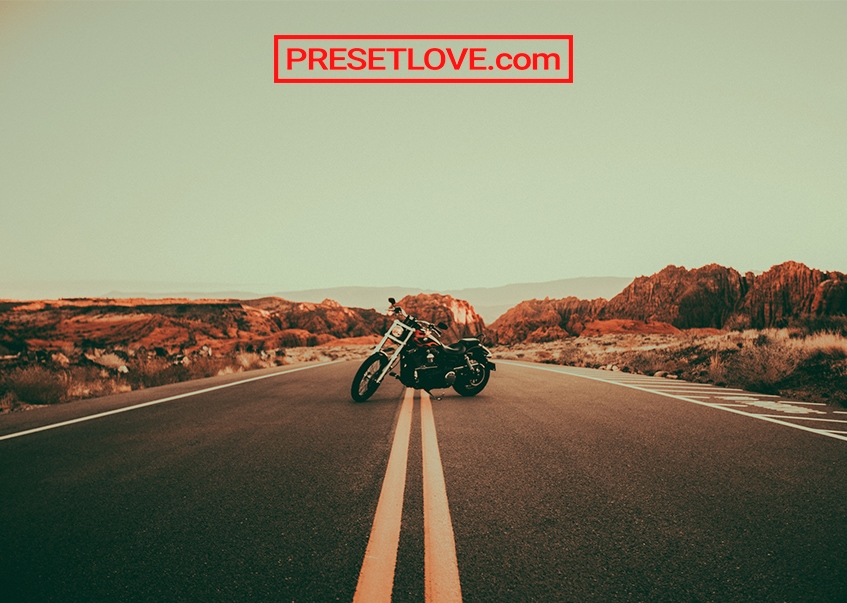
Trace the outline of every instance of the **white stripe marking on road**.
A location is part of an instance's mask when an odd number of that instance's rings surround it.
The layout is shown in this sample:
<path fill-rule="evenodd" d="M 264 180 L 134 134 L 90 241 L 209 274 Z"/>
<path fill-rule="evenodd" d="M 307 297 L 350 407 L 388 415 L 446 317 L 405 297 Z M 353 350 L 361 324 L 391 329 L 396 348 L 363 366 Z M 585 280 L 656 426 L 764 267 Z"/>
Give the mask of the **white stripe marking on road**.
<path fill-rule="evenodd" d="M 758 401 L 756 397 L 748 396 L 714 396 L 718 399 L 732 401 L 749 401 L 751 402 Z M 773 402 L 768 402 L 769 405 Z"/>
<path fill-rule="evenodd" d="M 793 420 L 817 421 L 822 422 L 847 423 L 847 420 L 837 419 L 830 419 L 813 417 L 793 416 L 787 417 L 784 415 L 776 415 L 764 414 L 758 416 L 771 417 L 775 417 L 789 418 Z"/>
<path fill-rule="evenodd" d="M 616 385 L 644 392 L 667 397 L 729 412 L 756 419 L 781 425 L 835 439 L 847 441 L 847 437 L 826 431 L 792 423 L 765 415 L 746 412 L 722 405 L 702 401 L 665 392 L 640 387 L 591 376 L 574 373 L 545 366 L 535 366 L 531 364 L 504 360 L 500 360 L 501 363 L 527 368 L 546 371 Z"/>
<path fill-rule="evenodd" d="M 295 372 L 319 367 L 341 362 L 341 359 L 329 362 L 292 369 L 250 378 L 168 397 L 134 405 L 82 417 L 0 436 L 0 440 L 6 440 L 53 429 L 96 419 L 180 399 L 210 392 L 246 383 L 270 378 Z"/>

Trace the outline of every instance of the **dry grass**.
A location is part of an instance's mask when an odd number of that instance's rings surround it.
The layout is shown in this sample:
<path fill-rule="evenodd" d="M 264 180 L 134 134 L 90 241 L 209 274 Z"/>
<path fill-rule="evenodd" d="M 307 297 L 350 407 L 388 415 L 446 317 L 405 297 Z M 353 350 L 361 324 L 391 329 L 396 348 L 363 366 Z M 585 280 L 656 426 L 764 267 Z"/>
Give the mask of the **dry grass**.
<path fill-rule="evenodd" d="M 785 395 L 802 399 L 831 402 L 847 405 L 847 338 L 839 333 L 825 332 L 806 335 L 795 329 L 768 329 L 729 332 L 716 335 L 699 335 L 695 333 L 683 333 L 679 335 L 608 335 L 597 337 L 582 337 L 540 344 L 521 344 L 494 348 L 495 357 L 654 375 L 658 373 L 688 380 L 740 387 L 752 391 Z"/>
<path fill-rule="evenodd" d="M 61 355 L 54 354 L 51 362 L 16 368 L 0 372 L 0 413 L 26 409 L 47 404 L 53 404 L 153 387 L 179 382 L 303 362 L 326 362 L 339 359 L 350 360 L 363 359 L 371 353 L 374 345 L 343 345 L 339 346 L 303 347 L 267 352 L 251 352 L 241 351 L 225 356 L 212 356 L 205 354 L 173 358 L 150 356 L 134 356 L 125 361 L 113 353 L 96 355 L 97 365 L 69 366 L 68 357 L 78 360 L 83 356 L 80 350 L 69 350 Z"/>
<path fill-rule="evenodd" d="M 354 345 L 332 346 L 323 345 L 319 347 L 305 347 L 289 348 L 285 350 L 285 355 L 286 363 L 313 362 L 325 362 L 337 360 L 361 360 L 367 357 L 372 351 L 375 345 Z"/>
<path fill-rule="evenodd" d="M 39 365 L 15 369 L 2 377 L 2 392 L 4 398 L 8 398 L 7 404 L 14 404 L 14 402 L 29 404 L 57 404 L 67 400 L 67 394 L 68 378 L 66 373 L 59 371 L 53 371 Z"/>
<path fill-rule="evenodd" d="M 716 335 L 681 334 L 677 335 L 643 335 L 631 334 L 573 338 L 545 343 L 519 344 L 494 348 L 495 357 L 654 375 L 658 373 L 689 380 L 734 386 L 764 393 L 774 393 L 811 401 L 819 400 L 847 405 L 847 338 L 839 333 L 825 332 L 808 335 L 797 329 L 769 329 L 727 332 Z M 299 347 L 271 352 L 239 352 L 226 356 L 196 355 L 178 359 L 158 357 L 132 357 L 125 362 L 127 373 L 104 366 L 67 366 L 67 360 L 16 368 L 0 373 L 0 413 L 21 409 L 34 405 L 53 404 L 196 379 L 294 363 L 365 359 L 373 349 L 373 345 L 342 345 L 338 346 Z M 79 358 L 79 351 L 68 350 L 65 356 Z"/>

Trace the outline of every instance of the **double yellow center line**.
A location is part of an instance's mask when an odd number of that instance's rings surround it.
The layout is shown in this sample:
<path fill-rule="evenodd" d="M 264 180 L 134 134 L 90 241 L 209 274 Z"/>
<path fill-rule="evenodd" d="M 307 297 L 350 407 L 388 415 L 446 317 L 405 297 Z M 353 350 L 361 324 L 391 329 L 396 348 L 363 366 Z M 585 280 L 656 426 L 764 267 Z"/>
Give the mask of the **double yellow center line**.
<path fill-rule="evenodd" d="M 387 468 L 353 602 L 358 603 L 390 603 L 399 541 L 415 390 L 407 389 L 404 396 Z M 452 523 L 450 515 L 443 472 L 437 440 L 430 396 L 422 389 L 420 393 L 423 479 L 424 541 L 424 568 L 425 602 L 430 603 L 458 603 L 462 600 Z"/>

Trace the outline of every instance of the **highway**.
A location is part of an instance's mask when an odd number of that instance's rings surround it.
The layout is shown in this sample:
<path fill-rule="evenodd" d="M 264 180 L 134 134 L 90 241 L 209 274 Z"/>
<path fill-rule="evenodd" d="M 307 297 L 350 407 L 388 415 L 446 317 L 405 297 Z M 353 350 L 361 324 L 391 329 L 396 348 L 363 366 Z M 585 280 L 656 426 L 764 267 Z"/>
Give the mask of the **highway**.
<path fill-rule="evenodd" d="M 366 403 L 353 403 L 348 393 L 357 362 L 306 364 L 225 376 L 0 416 L 0 599 L 4 602 L 142 601 L 395 602 L 847 602 L 847 410 L 667 379 L 567 367 L 500 361 L 487 388 L 475 398 L 462 398 L 450 390 L 421 394 L 390 379 Z"/>

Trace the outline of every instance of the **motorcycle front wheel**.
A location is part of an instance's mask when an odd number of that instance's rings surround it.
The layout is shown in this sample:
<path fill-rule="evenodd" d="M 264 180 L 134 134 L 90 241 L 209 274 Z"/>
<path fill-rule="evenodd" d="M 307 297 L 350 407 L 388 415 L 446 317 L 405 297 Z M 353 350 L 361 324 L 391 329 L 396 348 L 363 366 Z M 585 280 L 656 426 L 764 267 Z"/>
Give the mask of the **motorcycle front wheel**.
<path fill-rule="evenodd" d="M 372 355 L 364 361 L 358 370 L 353 380 L 351 388 L 351 395 L 354 401 L 359 402 L 364 402 L 378 389 L 379 383 L 376 378 L 388 362 L 388 358 L 382 354 L 377 353 Z"/>
<path fill-rule="evenodd" d="M 453 386 L 454 390 L 462 396 L 470 397 L 474 396 L 483 390 L 487 384 L 490 377 L 490 370 L 488 366 L 484 364 L 478 364 L 475 371 L 469 375 L 460 377 Z"/>

